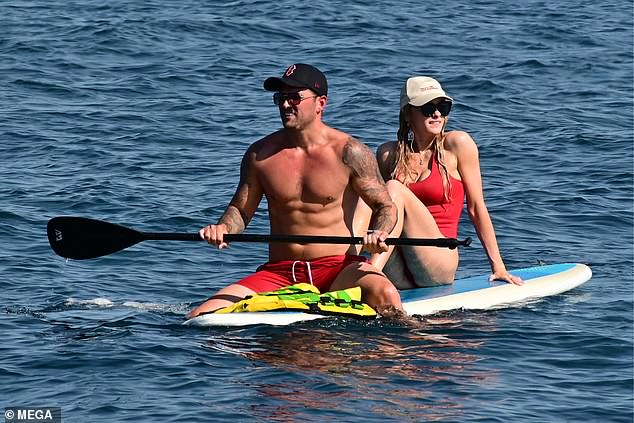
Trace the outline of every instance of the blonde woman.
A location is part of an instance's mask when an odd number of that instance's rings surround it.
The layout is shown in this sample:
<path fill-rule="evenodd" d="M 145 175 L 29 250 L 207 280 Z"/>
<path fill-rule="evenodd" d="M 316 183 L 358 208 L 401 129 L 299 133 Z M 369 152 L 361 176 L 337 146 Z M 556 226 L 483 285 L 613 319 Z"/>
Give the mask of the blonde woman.
<path fill-rule="evenodd" d="M 416 76 L 408 79 L 401 90 L 398 139 L 381 145 L 377 151 L 377 158 L 382 176 L 387 182 L 388 190 L 398 208 L 398 222 L 390 235 L 422 238 L 457 237 L 459 220 L 466 200 L 468 213 L 489 260 L 492 272 L 489 278 L 502 280 L 519 285 L 523 281 L 507 271 L 499 250 L 493 225 L 484 200 L 477 145 L 467 132 L 459 131 L 444 132 L 453 100 L 444 91 L 438 81 L 430 77 Z M 390 246 L 388 252 L 372 255 L 371 262 L 386 274 L 399 289 L 404 289 L 450 283 L 454 280 L 459 261 L 458 249 L 427 247 Z M 355 229 L 366 227 L 369 219 L 366 207 L 361 204 Z"/>

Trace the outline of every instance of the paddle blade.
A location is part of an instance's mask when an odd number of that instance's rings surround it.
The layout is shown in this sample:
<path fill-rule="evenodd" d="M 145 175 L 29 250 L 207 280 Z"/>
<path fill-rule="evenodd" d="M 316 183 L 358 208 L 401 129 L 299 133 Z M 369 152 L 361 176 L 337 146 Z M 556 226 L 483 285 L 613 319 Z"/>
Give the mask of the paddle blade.
<path fill-rule="evenodd" d="M 100 257 L 122 250 L 144 240 L 143 233 L 120 225 L 87 218 L 62 216 L 53 218 L 47 223 L 47 233 L 50 246 L 56 254 L 66 258 L 79 260 Z"/>

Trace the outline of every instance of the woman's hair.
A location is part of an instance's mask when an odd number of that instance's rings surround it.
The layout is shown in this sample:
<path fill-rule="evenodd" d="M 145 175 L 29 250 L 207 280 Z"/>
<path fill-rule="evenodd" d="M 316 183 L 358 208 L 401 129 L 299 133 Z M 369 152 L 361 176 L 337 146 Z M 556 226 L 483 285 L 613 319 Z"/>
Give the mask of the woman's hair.
<path fill-rule="evenodd" d="M 410 127 L 406 116 L 411 106 L 407 105 L 399 112 L 399 128 L 397 134 L 397 145 L 394 158 L 392 164 L 391 178 L 399 181 L 403 183 L 409 183 L 414 182 L 412 174 L 416 177 L 416 171 L 410 168 L 409 159 L 414 152 L 413 147 L 413 139 L 410 139 Z M 446 138 L 445 129 L 447 123 L 448 117 L 444 117 L 444 121 L 443 126 L 439 134 L 435 136 L 431 144 L 430 148 L 437 161 L 443 182 L 443 188 L 445 201 L 449 201 L 451 190 L 451 183 L 449 179 L 446 165 L 444 159 L 444 142 Z M 411 177 L 413 179 L 408 181 Z"/>

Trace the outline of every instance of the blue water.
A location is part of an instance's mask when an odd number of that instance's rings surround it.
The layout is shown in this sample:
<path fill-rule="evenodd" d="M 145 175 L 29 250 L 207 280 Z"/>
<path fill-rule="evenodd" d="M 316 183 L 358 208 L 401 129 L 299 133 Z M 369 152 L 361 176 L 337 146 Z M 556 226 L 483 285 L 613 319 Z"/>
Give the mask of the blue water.
<path fill-rule="evenodd" d="M 512 2 L 483 0 L 352 2 L 315 0 L 308 7 L 289 1 L 240 0 L 231 2 L 180 0 L 45 1 L 5 0 L 0 3 L 0 79 L 3 88 L 0 97 L 0 273 L 0 406 L 61 406 L 63 422 L 140 422 L 249 421 L 631 422 L 633 418 L 633 29 L 631 1 Z M 492 311 L 446 313 L 425 319 L 422 329 L 384 322 L 320 322 L 285 328 L 201 329 L 180 326 L 186 309 L 266 260 L 266 244 L 236 244 L 221 252 L 201 243 L 145 242 L 116 254 L 89 261 L 65 261 L 50 250 L 45 234 L 46 221 L 57 215 L 80 215 L 124 224 L 146 231 L 193 232 L 218 218 L 233 193 L 242 152 L 252 142 L 280 126 L 278 113 L 261 81 L 297 61 L 315 64 L 328 75 L 331 93 L 325 121 L 360 138 L 373 148 L 396 137 L 399 87 L 411 73 L 437 77 L 455 101 L 450 128 L 467 130 L 479 144 L 485 194 L 507 266 L 514 269 L 543 263 L 578 262 L 589 264 L 595 274 L 590 282 L 570 292 L 517 307 Z M 463 252 L 459 276 L 472 276 L 489 271 L 482 245 L 476 242 Z M 263 212 L 250 224 L 249 232 L 266 233 L 267 220 Z M 471 225 L 464 221 L 459 236 L 475 236 Z"/>

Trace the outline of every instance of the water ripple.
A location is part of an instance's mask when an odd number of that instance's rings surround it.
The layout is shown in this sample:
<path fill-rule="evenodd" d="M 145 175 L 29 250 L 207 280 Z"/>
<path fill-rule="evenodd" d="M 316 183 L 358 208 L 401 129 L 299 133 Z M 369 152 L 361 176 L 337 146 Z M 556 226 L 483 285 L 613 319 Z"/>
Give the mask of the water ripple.
<path fill-rule="evenodd" d="M 216 4 L 190 1 L 38 2 L 11 0 L 2 3 L 4 37 L 0 42 L 0 76 L 5 81 L 2 99 L 0 213 L 3 332 L 1 374 L 7 404 L 56 404 L 62 406 L 65 421 L 253 421 L 339 420 L 346 421 L 631 421 L 633 272 L 632 37 L 631 9 L 622 2 L 593 3 L 573 0 L 565 6 L 536 0 L 521 3 L 453 2 L 434 9 L 416 2 L 356 4 L 322 0 L 300 6 L 285 1 L 239 0 Z M 420 73 L 438 78 L 456 102 L 448 126 L 468 131 L 479 145 L 485 195 L 507 267 L 574 261 L 589 263 L 595 275 L 589 283 L 564 295 L 484 313 L 450 312 L 428 318 L 421 330 L 384 323 L 325 322 L 288 328 L 200 329 L 181 326 L 184 312 L 230 281 L 241 278 L 266 258 L 266 245 L 236 245 L 220 252 L 202 243 L 146 242 L 92 261 L 67 261 L 54 255 L 44 234 L 47 220 L 56 215 L 84 215 L 149 231 L 192 232 L 219 217 L 234 191 L 242 150 L 279 126 L 279 115 L 261 81 L 296 61 L 315 63 L 328 74 L 330 93 L 324 120 L 375 147 L 396 137 L 399 90 L 405 77 Z M 490 271 L 479 241 L 462 252 L 459 277 Z M 250 223 L 249 232 L 267 232 L 269 222 L 263 212 Z M 459 235 L 477 237 L 466 215 Z"/>

